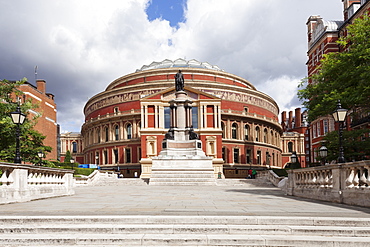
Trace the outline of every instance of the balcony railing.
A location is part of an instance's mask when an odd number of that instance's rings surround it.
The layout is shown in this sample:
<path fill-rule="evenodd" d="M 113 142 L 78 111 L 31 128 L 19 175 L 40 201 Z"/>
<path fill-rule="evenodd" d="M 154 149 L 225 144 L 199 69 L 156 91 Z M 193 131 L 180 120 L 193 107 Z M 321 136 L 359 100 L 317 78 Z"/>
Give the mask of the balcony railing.
<path fill-rule="evenodd" d="M 293 170 L 289 170 L 288 174 L 289 174 L 287 193 L 291 195 L 314 199 L 322 200 L 353 205 L 364 206 L 370 206 L 370 160 L 365 161 L 351 162 L 350 163 L 338 164 Z"/>
<path fill-rule="evenodd" d="M 29 201 L 39 199 L 59 196 L 70 195 L 74 194 L 73 185 L 73 170 L 68 170 L 51 168 L 25 165 L 18 165 L 10 163 L 4 163 L 0 162 L 0 204 L 9 203 Z"/>

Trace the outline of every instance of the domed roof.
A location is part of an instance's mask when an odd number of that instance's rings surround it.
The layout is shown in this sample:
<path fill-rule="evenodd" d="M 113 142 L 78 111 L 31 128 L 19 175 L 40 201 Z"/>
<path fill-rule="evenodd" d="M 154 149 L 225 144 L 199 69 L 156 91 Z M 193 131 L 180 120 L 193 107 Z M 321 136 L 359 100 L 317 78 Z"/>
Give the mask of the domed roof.
<path fill-rule="evenodd" d="M 179 67 L 179 68 L 183 67 L 188 68 L 200 68 L 213 70 L 220 71 L 224 71 L 217 66 L 209 64 L 208 62 L 200 62 L 194 59 L 187 61 L 184 59 L 179 58 L 173 61 L 172 60 L 166 59 L 160 62 L 153 62 L 149 65 L 145 65 L 140 68 L 140 69 L 136 70 L 136 72 L 154 69 L 169 68 L 174 68 Z"/>

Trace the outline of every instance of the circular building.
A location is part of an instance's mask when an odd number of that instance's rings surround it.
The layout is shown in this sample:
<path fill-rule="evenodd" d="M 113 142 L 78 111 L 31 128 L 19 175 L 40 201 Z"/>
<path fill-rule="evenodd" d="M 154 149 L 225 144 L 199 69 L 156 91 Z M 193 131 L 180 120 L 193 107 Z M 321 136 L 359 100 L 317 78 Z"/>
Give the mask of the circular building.
<path fill-rule="evenodd" d="M 158 155 L 161 150 L 161 143 L 170 126 L 170 101 L 175 98 L 175 83 L 174 76 L 180 69 L 184 75 L 185 85 L 184 90 L 192 102 L 192 125 L 203 144 L 203 151 L 212 158 L 216 176 L 220 171 L 224 177 L 247 177 L 249 169 L 263 169 L 271 167 L 282 167 L 281 160 L 282 152 L 280 146 L 282 130 L 278 120 L 279 108 L 275 101 L 269 96 L 259 91 L 248 81 L 238 76 L 228 73 L 213 65 L 192 60 L 178 59 L 174 61 L 166 60 L 144 66 L 135 72 L 116 79 L 107 86 L 106 90 L 92 97 L 86 104 L 84 108 L 85 120 L 81 133 L 83 140 L 83 163 L 99 164 L 102 169 L 113 169 L 120 172 L 125 177 L 136 177 L 149 178 L 151 173 L 152 157 Z"/>

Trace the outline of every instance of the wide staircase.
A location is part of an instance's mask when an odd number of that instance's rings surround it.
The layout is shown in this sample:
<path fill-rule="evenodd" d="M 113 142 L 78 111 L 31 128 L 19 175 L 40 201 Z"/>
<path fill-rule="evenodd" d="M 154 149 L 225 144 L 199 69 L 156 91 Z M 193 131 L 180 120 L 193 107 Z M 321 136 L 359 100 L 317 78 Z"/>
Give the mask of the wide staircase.
<path fill-rule="evenodd" d="M 370 246 L 370 219 L 353 218 L 297 217 L 241 216 L 142 216 L 52 216 L 34 217 L 28 216 L 20 217 L 0 216 L 0 246 L 138 246 L 316 246 L 341 246 L 345 247 L 354 246 Z"/>

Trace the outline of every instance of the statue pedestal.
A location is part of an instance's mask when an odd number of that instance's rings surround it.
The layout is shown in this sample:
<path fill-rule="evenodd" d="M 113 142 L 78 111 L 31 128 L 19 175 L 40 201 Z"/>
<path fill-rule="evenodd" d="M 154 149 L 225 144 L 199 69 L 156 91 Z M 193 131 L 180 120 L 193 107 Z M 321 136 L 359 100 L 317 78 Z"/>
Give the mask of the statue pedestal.
<path fill-rule="evenodd" d="M 205 155 L 201 148 L 201 141 L 199 140 L 180 141 L 172 140 L 165 140 L 162 144 L 168 146 L 161 151 L 159 156 L 152 158 L 152 170 L 149 185 L 216 185 L 214 170 L 212 163 L 212 158 Z"/>
<path fill-rule="evenodd" d="M 202 142 L 198 140 L 196 135 L 191 127 L 191 102 L 188 98 L 186 92 L 182 91 L 178 91 L 176 94 L 176 99 L 170 101 L 171 107 L 171 126 L 176 126 L 171 129 L 162 144 L 162 150 L 158 156 L 152 158 L 152 167 L 149 185 L 216 185 L 215 176 L 215 172 L 213 166 L 211 157 L 207 157 L 202 149 Z M 191 140 L 191 134 L 195 134 L 195 140 Z"/>

